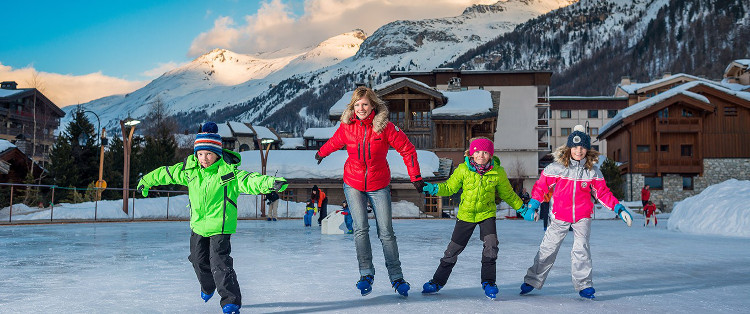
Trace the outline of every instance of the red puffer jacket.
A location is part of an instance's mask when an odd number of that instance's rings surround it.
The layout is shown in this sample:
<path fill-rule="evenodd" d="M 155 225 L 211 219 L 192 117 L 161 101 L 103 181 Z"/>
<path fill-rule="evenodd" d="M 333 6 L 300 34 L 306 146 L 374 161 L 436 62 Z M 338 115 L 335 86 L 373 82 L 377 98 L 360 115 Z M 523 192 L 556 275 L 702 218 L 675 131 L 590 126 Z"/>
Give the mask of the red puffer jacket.
<path fill-rule="evenodd" d="M 353 117 L 348 124 L 342 123 L 331 138 L 319 149 L 318 155 L 325 157 L 345 146 L 348 153 L 348 157 L 344 169 L 344 182 L 357 190 L 367 192 L 381 189 L 389 185 L 391 180 L 390 170 L 386 157 L 390 146 L 394 147 L 402 156 L 412 182 L 421 180 L 420 169 L 415 148 L 406 135 L 400 129 L 380 115 L 374 113 L 363 120 Z M 373 121 L 378 115 L 381 123 L 387 123 L 380 134 L 374 130 Z"/>

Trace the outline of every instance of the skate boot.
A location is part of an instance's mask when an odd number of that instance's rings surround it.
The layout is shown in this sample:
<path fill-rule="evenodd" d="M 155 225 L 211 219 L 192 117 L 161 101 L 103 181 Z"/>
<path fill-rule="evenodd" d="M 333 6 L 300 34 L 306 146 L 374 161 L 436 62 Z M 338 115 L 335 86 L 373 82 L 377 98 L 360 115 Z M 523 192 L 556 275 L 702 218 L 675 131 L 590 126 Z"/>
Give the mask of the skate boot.
<path fill-rule="evenodd" d="M 361 291 L 361 295 L 364 296 L 368 295 L 372 290 L 372 285 L 374 278 L 372 275 L 365 275 L 367 276 L 362 276 L 356 284 L 356 287 Z"/>
<path fill-rule="evenodd" d="M 432 280 L 430 280 L 423 285 L 423 289 L 422 293 L 425 294 L 433 294 L 438 292 L 443 286 L 436 283 Z"/>
<path fill-rule="evenodd" d="M 226 305 L 222 307 L 223 313 L 226 314 L 240 314 L 240 310 L 239 310 L 241 306 L 236 304 L 226 304 Z"/>
<path fill-rule="evenodd" d="M 523 283 L 520 288 L 521 290 L 520 295 L 524 295 L 527 294 L 533 290 L 534 290 L 534 287 L 526 283 Z"/>
<path fill-rule="evenodd" d="M 594 299 L 595 297 L 595 290 L 593 287 L 589 287 L 579 291 L 579 295 L 584 298 L 590 299 Z"/>
<path fill-rule="evenodd" d="M 402 278 L 392 281 L 392 286 L 397 293 L 405 297 L 408 297 L 408 292 L 410 288 L 410 284 L 407 282 Z"/>
<path fill-rule="evenodd" d="M 487 281 L 482 283 L 482 286 L 484 290 L 486 296 L 491 300 L 495 300 L 498 292 L 499 292 L 499 290 L 495 283 Z"/>
<path fill-rule="evenodd" d="M 209 294 L 207 294 L 202 291 L 201 292 L 201 298 L 205 301 L 203 302 L 208 302 L 212 297 L 214 293 L 212 292 Z"/>

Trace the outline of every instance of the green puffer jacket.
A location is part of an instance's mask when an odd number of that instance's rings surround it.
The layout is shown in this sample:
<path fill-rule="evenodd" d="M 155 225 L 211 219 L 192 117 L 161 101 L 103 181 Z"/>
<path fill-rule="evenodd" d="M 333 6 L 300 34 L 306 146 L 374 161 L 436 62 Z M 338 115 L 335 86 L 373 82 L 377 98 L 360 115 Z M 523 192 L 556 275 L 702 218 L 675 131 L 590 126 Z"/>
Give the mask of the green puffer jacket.
<path fill-rule="evenodd" d="M 438 184 L 438 196 L 449 196 L 456 193 L 463 187 L 457 218 L 462 221 L 474 223 L 496 216 L 496 205 L 495 203 L 496 193 L 499 193 L 500 198 L 507 203 L 513 208 L 517 210 L 523 205 L 523 202 L 513 190 L 507 178 L 506 172 L 500 165 L 499 157 L 493 156 L 493 168 L 483 175 L 478 174 L 474 168 L 469 162 L 469 157 L 465 157 L 465 162 L 461 164 L 457 168 L 446 182 Z"/>
<path fill-rule="evenodd" d="M 262 175 L 237 169 L 241 161 L 239 153 L 223 149 L 223 157 L 207 168 L 202 168 L 194 154 L 188 157 L 184 161 L 171 166 L 161 167 L 145 175 L 139 183 L 146 188 L 159 185 L 178 184 L 188 186 L 189 194 L 189 204 L 191 212 L 190 221 L 190 226 L 193 231 L 201 236 L 208 237 L 219 234 L 234 234 L 237 226 L 237 200 L 240 193 L 253 194 L 266 194 L 271 192 L 276 177 Z"/>

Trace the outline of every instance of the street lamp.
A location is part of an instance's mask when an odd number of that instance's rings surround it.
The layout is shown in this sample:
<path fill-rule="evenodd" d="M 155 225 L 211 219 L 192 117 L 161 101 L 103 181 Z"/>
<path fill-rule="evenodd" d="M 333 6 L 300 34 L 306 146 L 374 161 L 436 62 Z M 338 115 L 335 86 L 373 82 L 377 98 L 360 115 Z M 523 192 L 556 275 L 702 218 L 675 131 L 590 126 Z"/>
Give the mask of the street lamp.
<path fill-rule="evenodd" d="M 266 138 L 261 139 L 257 137 L 256 141 L 258 142 L 260 157 L 261 155 L 261 164 L 262 168 L 261 174 L 264 175 L 266 174 L 266 169 L 268 156 L 271 144 L 275 141 L 274 139 Z M 265 210 L 265 197 L 263 197 L 261 204 L 261 217 L 266 217 Z M 263 145 L 265 145 L 265 151 L 264 153 Z"/>
<path fill-rule="evenodd" d="M 120 121 L 121 129 L 123 137 L 124 164 L 123 173 L 123 209 L 124 213 L 128 214 L 128 198 L 129 180 L 130 164 L 131 142 L 135 127 L 141 121 L 129 118 Z M 124 126 L 129 126 L 130 128 L 129 134 L 126 130 Z"/>
<path fill-rule="evenodd" d="M 88 110 L 84 110 L 81 112 L 87 113 L 85 112 L 91 113 L 97 118 L 98 128 L 100 131 L 98 138 L 99 138 L 100 152 L 100 157 L 99 170 L 98 181 L 94 184 L 97 189 L 97 200 L 100 200 L 101 198 L 102 189 L 105 189 L 107 185 L 103 178 L 103 166 L 104 148 L 107 144 L 106 132 L 105 128 L 101 128 L 100 117 L 95 112 Z M 84 146 L 87 141 L 88 141 L 89 137 L 84 131 L 79 136 L 79 142 L 80 146 Z"/>

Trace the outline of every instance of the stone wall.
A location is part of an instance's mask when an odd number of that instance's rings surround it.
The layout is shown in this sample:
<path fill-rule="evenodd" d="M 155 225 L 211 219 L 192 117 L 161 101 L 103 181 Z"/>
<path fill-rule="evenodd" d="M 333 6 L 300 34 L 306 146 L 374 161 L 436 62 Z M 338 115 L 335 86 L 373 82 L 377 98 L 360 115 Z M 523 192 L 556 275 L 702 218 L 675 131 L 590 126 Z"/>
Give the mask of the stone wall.
<path fill-rule="evenodd" d="M 673 208 L 675 202 L 680 201 L 688 197 L 698 194 L 711 185 L 720 183 L 729 179 L 750 180 L 750 159 L 744 158 L 733 158 L 729 159 L 704 159 L 704 172 L 703 176 L 693 176 L 693 189 L 689 190 L 683 189 L 683 176 L 676 174 L 666 174 L 662 176 L 663 184 L 663 189 L 659 190 L 651 189 L 651 200 L 659 208 L 663 211 L 670 212 Z M 640 192 L 644 184 L 644 176 L 640 174 L 625 175 L 626 197 L 630 198 L 630 193 L 626 193 L 630 187 L 630 182 L 632 179 L 632 197 L 631 201 L 641 201 Z"/>

